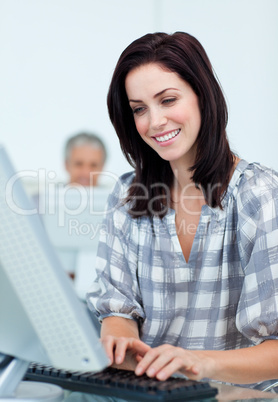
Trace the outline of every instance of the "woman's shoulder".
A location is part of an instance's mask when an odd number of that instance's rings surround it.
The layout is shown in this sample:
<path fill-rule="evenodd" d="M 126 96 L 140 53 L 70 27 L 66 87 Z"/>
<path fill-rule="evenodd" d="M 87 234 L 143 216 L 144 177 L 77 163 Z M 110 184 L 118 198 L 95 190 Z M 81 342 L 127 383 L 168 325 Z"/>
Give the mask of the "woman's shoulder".
<path fill-rule="evenodd" d="M 134 171 L 130 171 L 125 173 L 120 176 L 119 177 L 116 183 L 115 189 L 116 188 L 126 189 L 128 190 L 133 181 L 135 176 L 135 172 Z"/>
<path fill-rule="evenodd" d="M 110 195 L 110 202 L 111 200 L 112 199 L 123 199 L 127 196 L 129 188 L 132 183 L 134 179 L 135 174 L 134 171 L 132 171 L 123 174 L 117 178 L 113 187 L 112 188 Z"/>
<path fill-rule="evenodd" d="M 274 169 L 267 167 L 260 163 L 256 162 L 249 163 L 245 160 L 241 160 L 238 165 L 234 174 L 236 176 L 232 188 L 233 195 L 241 206 L 242 208 L 252 204 L 258 210 L 260 205 L 265 204 L 271 199 L 276 199 L 278 203 L 278 174 Z"/>
<path fill-rule="evenodd" d="M 128 195 L 128 191 L 135 177 L 135 173 L 131 171 L 123 174 L 118 177 L 108 197 L 108 200 L 106 206 L 106 219 L 112 219 L 118 222 L 122 225 L 127 224 L 131 219 L 131 218 L 128 212 L 130 206 L 124 201 Z"/>
<path fill-rule="evenodd" d="M 241 160 L 238 165 L 236 169 L 239 171 L 237 187 L 241 190 L 245 190 L 249 188 L 258 189 L 270 187 L 268 188 L 274 188 L 278 186 L 278 173 L 273 169 L 265 166 L 257 162 L 248 163 L 247 161 Z"/>

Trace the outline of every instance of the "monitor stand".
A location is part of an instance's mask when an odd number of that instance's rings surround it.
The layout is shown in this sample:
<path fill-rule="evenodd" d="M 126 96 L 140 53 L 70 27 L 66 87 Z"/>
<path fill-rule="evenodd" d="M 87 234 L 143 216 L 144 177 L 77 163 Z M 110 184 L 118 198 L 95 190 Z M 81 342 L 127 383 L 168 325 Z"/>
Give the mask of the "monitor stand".
<path fill-rule="evenodd" d="M 52 384 L 27 381 L 21 381 L 25 374 L 30 362 L 8 356 L 7 355 L 1 364 L 0 373 L 0 402 L 10 402 L 14 401 L 25 402 L 61 402 L 64 398 L 64 393 L 62 388 Z"/>

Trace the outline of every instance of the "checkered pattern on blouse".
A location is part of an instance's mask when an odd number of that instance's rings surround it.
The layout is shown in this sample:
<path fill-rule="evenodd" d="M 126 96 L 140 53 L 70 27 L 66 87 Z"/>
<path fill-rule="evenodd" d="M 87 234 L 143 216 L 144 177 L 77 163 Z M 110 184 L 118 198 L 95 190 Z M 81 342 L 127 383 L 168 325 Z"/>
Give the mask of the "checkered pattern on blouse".
<path fill-rule="evenodd" d="M 152 346 L 168 343 L 190 349 L 231 349 L 244 347 L 259 343 L 265 339 L 278 339 L 278 174 L 256 163 L 249 164 L 241 159 L 232 177 L 223 203 L 225 209 L 203 207 L 199 223 L 188 262 L 185 261 L 177 235 L 174 211 L 170 209 L 163 219 L 156 218 L 152 220 L 146 217 L 134 219 L 129 216 L 126 206 L 121 206 L 120 201 L 125 194 L 134 176 L 130 173 L 122 176 L 108 200 L 107 214 L 102 227 L 96 264 L 98 277 L 88 293 L 88 301 L 91 308 L 95 310 L 100 320 L 109 316 L 119 316 L 137 320 L 140 330 L 140 336 L 143 341 Z"/>

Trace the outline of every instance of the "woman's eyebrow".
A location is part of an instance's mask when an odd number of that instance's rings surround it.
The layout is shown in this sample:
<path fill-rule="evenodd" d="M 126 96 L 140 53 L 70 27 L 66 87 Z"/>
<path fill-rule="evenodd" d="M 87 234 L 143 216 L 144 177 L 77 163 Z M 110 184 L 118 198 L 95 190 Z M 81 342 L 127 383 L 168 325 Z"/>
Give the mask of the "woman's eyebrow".
<path fill-rule="evenodd" d="M 153 98 L 156 98 L 161 95 L 168 90 L 179 90 L 176 88 L 166 88 L 159 92 L 154 95 Z M 129 103 L 130 102 L 138 103 L 143 101 L 141 100 L 139 100 L 129 99 Z"/>
<path fill-rule="evenodd" d="M 179 90 L 177 88 L 169 87 L 171 88 L 167 88 L 161 91 L 154 95 L 154 99 L 155 98 L 161 95 L 168 90 Z"/>

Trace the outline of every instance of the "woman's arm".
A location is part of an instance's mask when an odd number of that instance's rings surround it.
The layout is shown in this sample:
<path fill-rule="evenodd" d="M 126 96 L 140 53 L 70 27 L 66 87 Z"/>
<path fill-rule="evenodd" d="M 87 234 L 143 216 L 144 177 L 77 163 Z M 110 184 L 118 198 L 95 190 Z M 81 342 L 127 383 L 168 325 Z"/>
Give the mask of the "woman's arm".
<path fill-rule="evenodd" d="M 139 340 L 138 324 L 133 320 L 115 316 L 104 318 L 101 329 L 101 341 L 110 360 L 113 367 L 129 370 L 134 370 L 139 360 L 150 348 L 150 347 Z"/>
<path fill-rule="evenodd" d="M 271 379 L 277 379 L 278 375 L 278 340 L 267 340 L 258 345 L 247 348 L 225 351 L 191 351 L 169 345 L 163 345 L 152 349 L 141 341 L 139 339 L 138 327 L 136 321 L 115 316 L 105 318 L 102 323 L 101 338 L 104 347 L 113 367 L 117 367 L 122 369 L 133 370 L 139 375 L 146 372 L 148 376 L 164 380 L 168 378 L 177 371 L 194 380 L 199 380 L 206 378 L 214 379 L 219 381 L 243 384 L 254 383 Z"/>
<path fill-rule="evenodd" d="M 165 380 L 173 374 L 178 371 L 190 378 L 196 380 L 200 380 L 203 378 L 208 378 L 226 382 L 242 384 L 261 382 L 261 381 L 278 378 L 278 340 L 268 340 L 256 346 L 241 349 L 226 351 L 191 351 L 169 345 L 163 345 L 150 350 L 138 364 L 135 373 L 140 375 L 145 372 L 151 377 L 156 377 L 161 380 Z"/>

